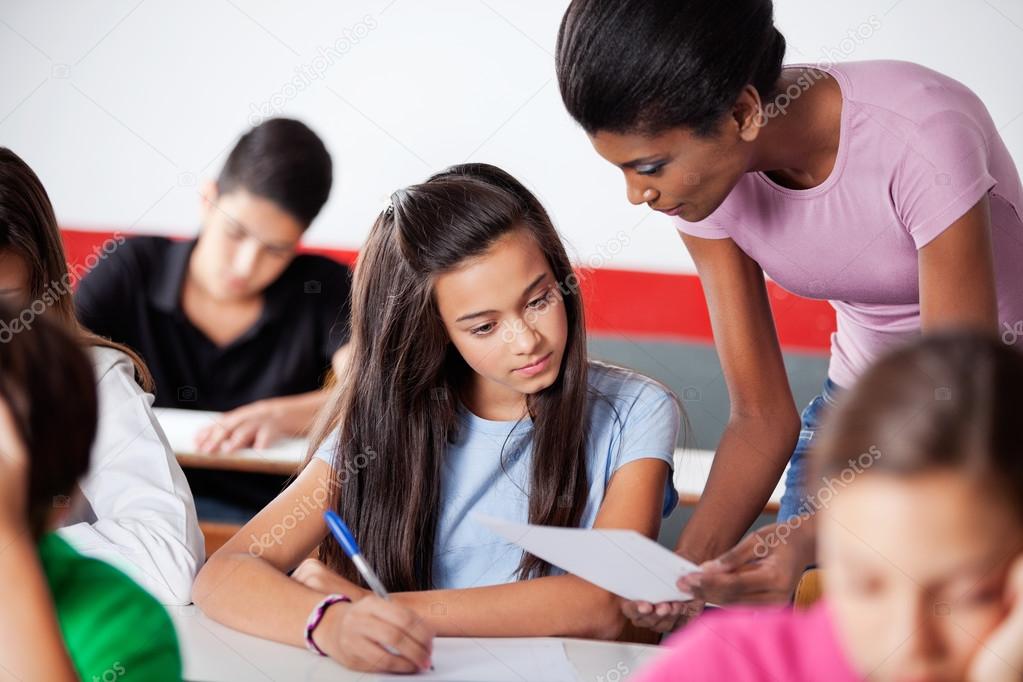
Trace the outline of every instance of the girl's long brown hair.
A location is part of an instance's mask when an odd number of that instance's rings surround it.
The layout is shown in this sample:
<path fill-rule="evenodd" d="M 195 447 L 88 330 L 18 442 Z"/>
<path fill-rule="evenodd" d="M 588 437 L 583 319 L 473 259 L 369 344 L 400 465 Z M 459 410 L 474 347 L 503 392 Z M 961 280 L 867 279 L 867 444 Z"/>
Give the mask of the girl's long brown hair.
<path fill-rule="evenodd" d="M 129 348 L 94 334 L 80 325 L 76 317 L 71 292 L 66 286 L 71 280 L 60 233 L 52 204 L 44 187 L 36 174 L 20 157 L 8 148 L 0 147 L 0 252 L 9 251 L 19 256 L 25 263 L 29 273 L 29 295 L 32 302 L 43 301 L 49 311 L 76 333 L 83 346 L 99 346 L 111 348 L 126 354 L 134 364 L 138 383 L 147 391 L 153 391 L 153 380 L 142 359 Z"/>
<path fill-rule="evenodd" d="M 354 276 L 350 372 L 313 440 L 317 443 L 338 428 L 333 465 L 338 481 L 331 488 L 330 504 L 347 522 L 387 588 L 395 591 L 432 589 L 434 543 L 439 514 L 441 471 L 444 453 L 457 437 L 459 396 L 470 369 L 449 343 L 433 297 L 433 279 L 471 258 L 482 254 L 502 236 L 518 228 L 528 232 L 546 256 L 559 286 L 568 324 L 567 342 L 558 379 L 548 388 L 526 399 L 533 426 L 529 505 L 529 522 L 562 527 L 579 525 L 587 497 L 585 454 L 587 424 L 587 358 L 583 308 L 571 264 L 550 218 L 535 196 L 506 172 L 484 163 L 457 166 L 392 195 L 392 207 L 380 214 L 361 253 Z M 330 536 L 320 546 L 320 559 L 357 584 L 363 580 Z M 520 579 L 548 574 L 551 566 L 531 555 L 524 555 L 518 571 Z"/>

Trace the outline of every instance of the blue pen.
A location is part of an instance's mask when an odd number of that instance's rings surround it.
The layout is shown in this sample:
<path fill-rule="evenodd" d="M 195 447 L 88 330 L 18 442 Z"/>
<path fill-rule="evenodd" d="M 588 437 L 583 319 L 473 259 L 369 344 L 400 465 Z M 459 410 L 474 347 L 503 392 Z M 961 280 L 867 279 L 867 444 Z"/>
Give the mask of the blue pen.
<path fill-rule="evenodd" d="M 389 601 L 389 594 L 373 570 L 362 555 L 360 550 L 352 533 L 337 513 L 329 509 L 325 514 L 325 520 L 330 530 L 341 546 L 346 555 L 350 558 L 362 577 L 377 596 Z"/>
<path fill-rule="evenodd" d="M 324 515 L 328 527 L 341 546 L 346 555 L 350 558 L 362 577 L 378 597 L 386 600 L 390 600 L 389 594 L 371 567 L 362 555 L 354 536 L 339 515 L 332 510 L 327 510 Z M 384 647 L 391 655 L 400 655 L 400 651 L 389 645 Z M 430 669 L 434 669 L 431 664 Z"/>

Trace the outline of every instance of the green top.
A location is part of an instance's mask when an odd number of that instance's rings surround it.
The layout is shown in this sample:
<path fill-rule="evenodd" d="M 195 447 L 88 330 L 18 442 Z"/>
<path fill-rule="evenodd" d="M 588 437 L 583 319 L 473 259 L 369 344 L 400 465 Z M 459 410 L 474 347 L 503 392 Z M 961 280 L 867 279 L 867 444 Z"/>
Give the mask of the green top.
<path fill-rule="evenodd" d="M 38 553 L 54 602 L 65 645 L 80 677 L 85 681 L 102 680 L 162 682 L 181 679 L 181 662 L 173 624 L 162 606 L 151 596 L 121 572 L 102 561 L 82 556 L 54 532 L 40 539 Z"/>

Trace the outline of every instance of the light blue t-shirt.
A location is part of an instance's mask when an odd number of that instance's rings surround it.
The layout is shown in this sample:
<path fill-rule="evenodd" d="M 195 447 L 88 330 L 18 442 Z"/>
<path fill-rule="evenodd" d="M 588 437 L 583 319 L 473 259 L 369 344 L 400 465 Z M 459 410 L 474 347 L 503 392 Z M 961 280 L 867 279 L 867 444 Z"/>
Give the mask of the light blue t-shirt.
<path fill-rule="evenodd" d="M 433 573 L 436 588 L 465 588 L 514 582 L 523 551 L 476 522 L 472 514 L 479 513 L 515 522 L 528 522 L 528 494 L 530 477 L 532 422 L 528 418 L 518 422 L 484 420 L 464 408 L 458 441 L 445 452 L 441 484 L 441 511 L 436 534 Z M 588 498 L 579 527 L 592 527 L 611 478 L 617 469 L 633 461 L 646 458 L 661 459 L 673 468 L 673 455 L 680 422 L 680 408 L 674 395 L 662 385 L 633 371 L 591 362 L 588 374 L 591 389 L 589 403 L 591 431 L 588 440 L 587 458 Z M 667 517 L 679 501 L 669 473 L 665 487 L 662 514 Z M 333 438 L 327 438 L 315 456 L 330 464 L 333 456 Z"/>

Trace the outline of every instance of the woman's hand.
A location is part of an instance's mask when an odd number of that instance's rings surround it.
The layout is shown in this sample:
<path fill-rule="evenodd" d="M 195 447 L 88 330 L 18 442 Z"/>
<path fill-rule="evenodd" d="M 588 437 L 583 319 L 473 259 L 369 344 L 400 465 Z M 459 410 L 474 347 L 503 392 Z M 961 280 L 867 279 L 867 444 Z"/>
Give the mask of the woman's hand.
<path fill-rule="evenodd" d="M 789 600 L 805 568 L 813 559 L 813 522 L 809 517 L 768 525 L 747 536 L 732 549 L 713 560 L 701 564 L 700 571 L 683 576 L 677 582 L 678 589 L 693 595 L 693 600 L 686 602 L 667 602 L 656 604 L 644 602 L 623 602 L 622 612 L 636 625 L 660 632 L 667 632 L 675 629 L 701 613 L 706 603 L 718 604 L 741 603 L 783 603 Z"/>
<path fill-rule="evenodd" d="M 813 523 L 810 517 L 798 517 L 787 522 L 768 525 L 747 536 L 732 549 L 713 560 L 702 564 L 699 572 L 683 576 L 678 583 L 678 588 L 691 593 L 697 598 L 713 604 L 746 603 L 783 603 L 790 600 L 796 585 L 806 566 L 813 561 Z"/>
<path fill-rule="evenodd" d="M 20 530 L 26 523 L 26 504 L 28 469 L 28 458 L 25 447 L 6 401 L 0 398 L 0 523 L 8 530 Z"/>
<path fill-rule="evenodd" d="M 430 669 L 434 634 L 431 628 L 414 612 L 391 601 L 387 601 L 370 594 L 354 604 L 340 603 L 330 606 L 313 635 L 316 645 L 333 659 L 353 670 L 368 672 L 413 673 Z"/>
<path fill-rule="evenodd" d="M 1017 682 L 1023 678 L 1023 617 L 1023 556 L 1016 559 L 1011 567 L 1007 581 L 1005 595 L 1008 614 L 1000 624 L 987 638 L 972 661 L 967 674 L 967 679 L 971 682 Z"/>
<path fill-rule="evenodd" d="M 342 577 L 316 558 L 307 558 L 292 572 L 291 578 L 311 589 L 324 594 L 342 594 L 355 602 L 372 593 L 371 592 Z"/>
<path fill-rule="evenodd" d="M 656 604 L 640 601 L 623 601 L 621 606 L 623 614 L 636 626 L 663 633 L 670 632 L 693 619 L 703 611 L 705 604 L 702 600 L 695 599 L 690 601 L 680 602 L 664 602 Z"/>

